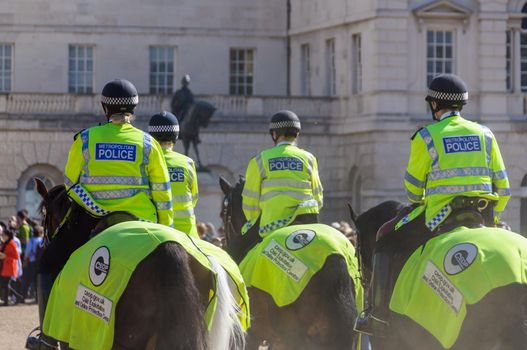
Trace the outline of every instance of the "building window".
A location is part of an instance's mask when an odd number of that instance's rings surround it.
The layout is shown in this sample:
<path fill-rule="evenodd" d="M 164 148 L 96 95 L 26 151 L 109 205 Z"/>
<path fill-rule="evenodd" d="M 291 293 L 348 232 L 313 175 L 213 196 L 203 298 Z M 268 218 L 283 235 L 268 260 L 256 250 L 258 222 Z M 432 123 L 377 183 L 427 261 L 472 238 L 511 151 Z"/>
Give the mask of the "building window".
<path fill-rule="evenodd" d="M 301 47 L 301 95 L 307 96 L 311 96 L 311 77 L 310 54 L 310 48 L 309 44 L 302 44 Z"/>
<path fill-rule="evenodd" d="M 11 91 L 12 71 L 12 66 L 13 44 L 0 44 L 0 92 L 7 92 Z"/>
<path fill-rule="evenodd" d="M 336 73 L 335 50 L 335 40 L 334 38 L 326 40 L 326 92 L 328 96 L 332 96 L 336 95 Z"/>
<path fill-rule="evenodd" d="M 253 95 L 254 69 L 254 49 L 244 49 L 234 48 L 230 50 L 230 72 L 229 93 L 232 95 Z"/>
<path fill-rule="evenodd" d="M 149 90 L 151 94 L 170 94 L 173 92 L 174 70 L 174 47 L 150 47 L 149 51 L 150 71 L 150 75 Z"/>
<path fill-rule="evenodd" d="M 68 81 L 68 91 L 71 93 L 93 93 L 93 47 L 86 45 L 69 45 L 69 66 L 68 70 L 69 74 Z"/>
<path fill-rule="evenodd" d="M 352 37 L 352 93 L 355 94 L 362 92 L 362 51 L 361 34 L 353 34 Z"/>
<path fill-rule="evenodd" d="M 429 30 L 427 33 L 427 87 L 434 77 L 440 74 L 447 73 L 454 73 L 453 31 L 433 31 Z"/>
<path fill-rule="evenodd" d="M 512 72 L 512 40 L 513 34 L 511 30 L 507 30 L 506 33 L 506 88 L 509 92 L 513 91 Z"/>

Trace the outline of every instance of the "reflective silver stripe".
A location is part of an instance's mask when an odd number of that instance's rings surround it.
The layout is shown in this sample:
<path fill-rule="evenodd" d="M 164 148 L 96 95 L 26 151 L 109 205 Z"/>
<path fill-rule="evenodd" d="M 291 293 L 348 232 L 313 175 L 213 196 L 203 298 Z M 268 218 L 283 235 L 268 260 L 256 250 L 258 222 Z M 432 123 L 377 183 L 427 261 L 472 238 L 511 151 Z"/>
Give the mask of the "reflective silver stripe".
<path fill-rule="evenodd" d="M 246 211 L 258 211 L 260 210 L 259 206 L 255 206 L 244 204 L 243 205 L 243 210 Z"/>
<path fill-rule="evenodd" d="M 315 196 L 321 194 L 323 192 L 323 188 L 320 186 L 321 187 L 316 187 L 313 191 L 313 193 Z"/>
<path fill-rule="evenodd" d="M 412 184 L 413 185 L 419 188 L 424 188 L 425 184 L 425 182 L 420 181 L 416 178 L 407 172 L 406 172 L 405 176 L 405 180 Z"/>
<path fill-rule="evenodd" d="M 146 189 L 135 188 L 133 189 L 129 189 L 109 190 L 105 190 L 91 191 L 92 197 L 96 200 L 129 198 L 139 193 L 144 193 L 150 196 L 150 190 Z"/>
<path fill-rule="evenodd" d="M 91 176 L 81 175 L 79 183 L 84 184 L 102 184 L 125 185 L 146 185 L 147 183 L 144 178 L 140 177 L 128 176 Z"/>
<path fill-rule="evenodd" d="M 481 125 L 482 128 L 485 136 L 485 144 L 487 161 L 487 165 L 491 166 L 490 165 L 491 161 L 492 147 L 492 143 L 493 135 L 491 131 L 485 126 Z"/>
<path fill-rule="evenodd" d="M 318 201 L 314 200 L 311 200 L 305 201 L 299 204 L 298 207 L 318 207 L 319 204 Z"/>
<path fill-rule="evenodd" d="M 490 176 L 492 172 L 489 168 L 483 167 L 469 167 L 465 168 L 457 168 L 442 170 L 433 171 L 428 174 L 428 180 L 436 180 L 449 178 L 463 176 Z"/>
<path fill-rule="evenodd" d="M 174 210 L 174 218 L 182 218 L 189 217 L 194 215 L 194 210 L 191 208 L 187 209 L 179 210 Z"/>
<path fill-rule="evenodd" d="M 243 196 L 251 198 L 259 199 L 260 197 L 260 193 L 247 189 L 244 186 L 243 192 Z"/>
<path fill-rule="evenodd" d="M 500 196 L 510 196 L 511 194 L 510 188 L 496 188 L 496 193 Z"/>
<path fill-rule="evenodd" d="M 71 187 L 75 184 L 66 176 L 64 176 L 64 182 L 67 187 Z"/>
<path fill-rule="evenodd" d="M 308 155 L 307 158 L 308 162 L 307 167 L 308 165 L 308 171 L 310 175 L 313 171 L 313 162 L 314 164 L 312 157 L 313 157 L 312 155 Z"/>
<path fill-rule="evenodd" d="M 150 187 L 152 191 L 163 191 L 170 190 L 171 188 L 170 182 L 165 182 L 167 183 L 150 183 Z"/>
<path fill-rule="evenodd" d="M 508 177 L 506 170 L 502 170 L 493 173 L 493 180 L 500 180 Z"/>
<path fill-rule="evenodd" d="M 172 201 L 163 201 L 161 202 L 155 202 L 156 208 L 158 210 L 169 210 L 173 208 Z"/>
<path fill-rule="evenodd" d="M 438 160 L 438 154 L 436 149 L 435 148 L 434 142 L 429 132 L 426 128 L 422 128 L 419 132 L 419 133 L 425 142 L 426 143 L 429 154 L 432 160 L 432 169 L 435 170 L 441 170 L 439 169 Z"/>
<path fill-rule="evenodd" d="M 143 133 L 143 157 L 142 162 L 140 166 L 140 170 L 142 178 L 146 180 L 148 178 L 146 170 L 146 167 L 149 163 L 149 156 L 151 152 L 152 146 L 152 140 L 151 136 L 147 133 Z"/>
<path fill-rule="evenodd" d="M 274 191 L 270 191 L 261 196 L 261 201 L 266 201 L 277 196 L 285 196 L 292 197 L 299 200 L 305 201 L 309 200 L 314 199 L 311 194 L 301 193 L 303 192 L 289 191 L 280 191 L 276 190 Z"/>
<path fill-rule="evenodd" d="M 190 194 L 187 193 L 187 194 L 177 196 L 173 196 L 172 199 L 173 202 L 179 202 L 177 203 L 186 202 L 191 202 L 193 198 Z"/>
<path fill-rule="evenodd" d="M 189 168 L 188 171 L 188 184 L 192 184 L 193 182 L 194 175 L 193 168 L 193 163 L 192 159 L 189 158 L 187 159 Z"/>
<path fill-rule="evenodd" d="M 476 184 L 474 185 L 452 185 L 438 186 L 426 189 L 426 195 L 443 194 L 453 194 L 470 192 L 475 191 L 481 191 L 492 192 L 492 186 L 489 184 Z"/>
<path fill-rule="evenodd" d="M 89 129 L 87 129 L 82 131 L 80 135 L 82 143 L 82 152 L 84 160 L 83 171 L 84 175 L 89 176 L 88 164 L 90 159 L 89 146 Z"/>
<path fill-rule="evenodd" d="M 261 178 L 264 179 L 266 178 L 266 174 L 265 170 L 261 156 L 261 154 L 258 154 L 255 158 L 257 165 L 258 166 Z"/>
<path fill-rule="evenodd" d="M 284 187 L 302 189 L 311 189 L 311 183 L 308 181 L 297 180 L 287 179 L 267 179 L 262 182 L 262 190 L 271 187 Z"/>
<path fill-rule="evenodd" d="M 416 202 L 420 202 L 422 200 L 422 196 L 416 195 L 413 193 L 407 190 L 406 193 L 407 193 L 407 197 L 411 200 Z"/>

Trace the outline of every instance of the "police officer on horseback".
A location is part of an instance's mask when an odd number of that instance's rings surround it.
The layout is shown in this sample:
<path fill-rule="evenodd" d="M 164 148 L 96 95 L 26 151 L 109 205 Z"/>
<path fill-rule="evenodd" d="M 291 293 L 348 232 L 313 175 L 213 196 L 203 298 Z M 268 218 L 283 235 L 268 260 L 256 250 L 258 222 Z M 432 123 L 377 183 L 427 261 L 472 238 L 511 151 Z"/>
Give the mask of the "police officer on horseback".
<path fill-rule="evenodd" d="M 301 124 L 297 114 L 287 110 L 282 110 L 272 116 L 269 131 L 274 142 L 275 146 L 262 152 L 250 160 L 246 173 L 246 181 L 243 191 L 243 210 L 248 221 L 244 227 L 244 233 L 259 222 L 259 234 L 263 236 L 281 227 L 293 224 L 310 223 L 318 222 L 318 214 L 323 204 L 323 189 L 319 178 L 317 160 L 315 156 L 297 146 L 297 139 L 301 129 Z"/>
<path fill-rule="evenodd" d="M 152 116 L 149 123 L 148 132 L 160 143 L 169 172 L 172 197 L 174 220 L 174 228 L 186 233 L 196 238 L 199 238 L 196 227 L 196 218 L 194 214 L 194 208 L 198 199 L 198 185 L 195 165 L 193 159 L 172 150 L 175 144 L 179 133 L 179 128 L 178 119 L 170 112 L 164 111 Z"/>
<path fill-rule="evenodd" d="M 138 95 L 135 86 L 129 81 L 122 79 L 116 79 L 107 83 L 102 90 L 101 103 L 107 119 L 107 123 L 86 129 L 77 134 L 71 147 L 65 169 L 65 185 L 68 196 L 74 200 L 64 221 L 54 233 L 49 233 L 51 239 L 41 259 L 37 278 L 40 324 L 42 325 L 46 305 L 54 280 L 63 267 L 72 252 L 86 242 L 91 232 L 101 217 L 115 211 L 126 211 L 142 219 L 171 226 L 173 222 L 171 195 L 168 171 L 159 144 L 148 134 L 132 126 L 133 112 L 138 103 Z M 56 348 L 57 344 L 55 340 L 41 333 L 39 338 L 29 337 L 26 346 L 30 349 L 43 349 Z"/>
<path fill-rule="evenodd" d="M 370 308 L 357 321 L 356 330 L 381 336 L 388 321 L 389 305 L 391 294 L 389 277 L 391 255 L 395 247 L 405 241 L 420 245 L 435 234 L 449 231 L 458 226 L 494 225 L 498 220 L 510 197 L 509 181 L 496 139 L 493 134 L 487 127 L 465 119 L 459 114 L 468 100 L 468 92 L 465 84 L 458 76 L 451 74 L 443 74 L 434 78 L 430 84 L 426 98 L 432 113 L 434 123 L 420 129 L 412 136 L 410 156 L 404 180 L 408 201 L 413 204 L 398 215 L 392 222 L 396 229 L 381 238 L 379 234 L 389 231 L 393 226 L 386 225 L 379 230 L 374 258 L 374 269 L 370 297 Z"/>

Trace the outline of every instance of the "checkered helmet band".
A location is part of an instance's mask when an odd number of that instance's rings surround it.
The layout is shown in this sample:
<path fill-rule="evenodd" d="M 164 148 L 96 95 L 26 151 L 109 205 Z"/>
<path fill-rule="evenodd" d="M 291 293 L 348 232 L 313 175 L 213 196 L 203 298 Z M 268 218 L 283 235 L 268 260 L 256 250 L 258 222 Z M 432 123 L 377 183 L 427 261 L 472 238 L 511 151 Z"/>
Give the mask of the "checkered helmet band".
<path fill-rule="evenodd" d="M 137 105 L 138 103 L 138 96 L 126 97 L 112 97 L 102 96 L 101 98 L 101 102 L 108 105 Z"/>
<path fill-rule="evenodd" d="M 148 132 L 151 133 L 168 133 L 179 132 L 179 125 L 149 125 L 148 128 Z"/>
<path fill-rule="evenodd" d="M 292 128 L 301 129 L 301 123 L 298 121 L 280 121 L 278 122 L 271 122 L 270 125 L 270 129 L 277 129 Z"/>
<path fill-rule="evenodd" d="M 468 92 L 456 93 L 452 93 L 440 92 L 429 89 L 427 95 L 432 98 L 437 100 L 450 101 L 467 101 L 468 99 Z"/>

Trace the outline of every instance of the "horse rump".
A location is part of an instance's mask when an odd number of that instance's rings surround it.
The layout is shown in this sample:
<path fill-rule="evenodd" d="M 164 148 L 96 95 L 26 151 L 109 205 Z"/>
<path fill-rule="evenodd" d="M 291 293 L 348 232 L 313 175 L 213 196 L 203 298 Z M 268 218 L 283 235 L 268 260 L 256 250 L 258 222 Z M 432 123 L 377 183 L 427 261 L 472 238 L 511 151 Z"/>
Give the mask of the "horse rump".
<path fill-rule="evenodd" d="M 118 304 L 116 312 L 115 335 L 114 347 L 127 349 L 152 347 L 158 350 L 203 350 L 207 348 L 207 339 L 204 321 L 204 308 L 200 300 L 200 295 L 188 263 L 189 258 L 185 250 L 178 244 L 174 242 L 166 242 L 161 244 L 137 266 L 121 299 Z"/>

